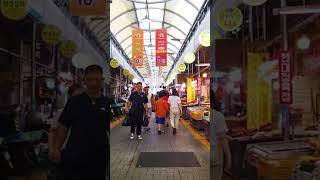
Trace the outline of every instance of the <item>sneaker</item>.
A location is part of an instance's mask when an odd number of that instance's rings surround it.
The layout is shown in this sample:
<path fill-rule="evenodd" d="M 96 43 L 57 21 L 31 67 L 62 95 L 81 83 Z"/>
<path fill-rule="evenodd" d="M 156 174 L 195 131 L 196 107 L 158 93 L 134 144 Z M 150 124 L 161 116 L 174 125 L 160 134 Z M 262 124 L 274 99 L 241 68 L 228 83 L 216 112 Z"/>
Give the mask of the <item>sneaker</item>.
<path fill-rule="evenodd" d="M 177 134 L 176 133 L 176 128 L 173 128 L 173 135 Z"/>
<path fill-rule="evenodd" d="M 161 135 L 161 131 L 159 130 L 158 129 L 158 134 Z"/>
<path fill-rule="evenodd" d="M 162 131 L 162 133 L 165 133 L 165 131 Z"/>
<path fill-rule="evenodd" d="M 142 140 L 142 136 L 140 135 L 138 135 L 138 139 L 141 140 Z"/>
<path fill-rule="evenodd" d="M 130 138 L 132 141 L 134 139 L 134 135 L 135 134 L 131 133 Z"/>

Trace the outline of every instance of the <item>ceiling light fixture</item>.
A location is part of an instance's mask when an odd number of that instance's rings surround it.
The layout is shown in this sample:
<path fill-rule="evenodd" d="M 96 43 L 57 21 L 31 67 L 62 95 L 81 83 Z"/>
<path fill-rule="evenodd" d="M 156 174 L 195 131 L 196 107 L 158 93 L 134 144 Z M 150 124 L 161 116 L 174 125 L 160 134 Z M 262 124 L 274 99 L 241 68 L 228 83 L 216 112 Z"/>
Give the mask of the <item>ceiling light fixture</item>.
<path fill-rule="evenodd" d="M 200 64 L 195 64 L 195 66 L 200 67 L 205 67 L 210 66 L 210 63 L 202 63 Z"/>

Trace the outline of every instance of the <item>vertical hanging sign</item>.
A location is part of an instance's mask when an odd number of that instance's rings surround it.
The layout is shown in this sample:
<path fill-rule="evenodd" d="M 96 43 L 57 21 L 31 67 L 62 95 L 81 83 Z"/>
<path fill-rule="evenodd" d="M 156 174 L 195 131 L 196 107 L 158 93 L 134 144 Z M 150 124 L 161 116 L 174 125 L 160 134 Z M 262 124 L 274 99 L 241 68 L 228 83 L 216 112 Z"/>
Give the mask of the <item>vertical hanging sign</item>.
<path fill-rule="evenodd" d="M 292 104 L 292 84 L 291 69 L 290 56 L 289 52 L 285 51 L 281 51 L 279 55 L 279 93 L 280 103 L 283 104 Z"/>
<path fill-rule="evenodd" d="M 69 8 L 71 16 L 106 16 L 107 8 L 107 2 L 104 0 L 70 0 Z"/>
<path fill-rule="evenodd" d="M 167 33 L 166 29 L 159 29 L 157 30 L 156 31 L 156 48 L 156 66 L 167 66 Z"/>
<path fill-rule="evenodd" d="M 137 67 L 141 66 L 139 67 L 143 66 L 144 47 L 144 34 L 143 30 L 132 30 L 132 65 Z"/>

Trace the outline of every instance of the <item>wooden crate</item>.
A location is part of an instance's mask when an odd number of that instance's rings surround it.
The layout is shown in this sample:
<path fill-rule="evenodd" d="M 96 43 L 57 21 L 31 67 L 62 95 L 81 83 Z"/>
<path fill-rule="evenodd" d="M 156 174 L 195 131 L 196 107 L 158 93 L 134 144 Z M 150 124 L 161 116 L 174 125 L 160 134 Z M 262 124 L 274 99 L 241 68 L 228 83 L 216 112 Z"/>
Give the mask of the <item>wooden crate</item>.
<path fill-rule="evenodd" d="M 299 159 L 278 160 L 271 160 L 259 159 L 258 162 L 258 173 L 259 177 L 262 177 L 267 180 L 287 180 L 291 178 L 293 171 L 297 164 L 299 160 Z"/>

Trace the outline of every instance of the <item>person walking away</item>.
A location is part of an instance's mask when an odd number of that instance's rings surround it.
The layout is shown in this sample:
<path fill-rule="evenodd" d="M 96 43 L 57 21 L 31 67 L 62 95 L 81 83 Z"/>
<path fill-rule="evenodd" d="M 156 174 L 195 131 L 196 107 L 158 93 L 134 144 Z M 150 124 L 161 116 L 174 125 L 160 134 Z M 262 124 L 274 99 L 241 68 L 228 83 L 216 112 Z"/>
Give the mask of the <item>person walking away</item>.
<path fill-rule="evenodd" d="M 147 117 L 149 118 L 148 120 L 150 123 L 150 119 L 152 115 L 152 99 L 153 95 L 150 93 L 149 92 L 149 86 L 147 86 L 144 88 L 144 92 L 147 97 L 148 101 L 147 106 Z M 149 131 L 150 129 L 149 127 L 145 127 L 145 131 Z"/>
<path fill-rule="evenodd" d="M 143 83 L 139 82 L 136 85 L 136 91 L 132 92 L 126 104 L 126 112 L 130 114 L 129 115 L 131 120 L 131 130 L 130 139 L 134 139 L 134 137 L 135 131 L 139 140 L 142 140 L 142 136 L 141 133 L 144 115 L 147 119 L 148 118 L 147 111 L 148 111 L 148 107 L 147 105 L 148 101 L 147 97 L 143 91 L 142 93 L 142 84 Z"/>
<path fill-rule="evenodd" d="M 101 67 L 97 65 L 91 65 L 86 68 L 84 74 L 85 78 L 86 91 L 69 99 L 58 121 L 59 125 L 57 132 L 55 147 L 53 154 L 53 159 L 58 160 L 62 160 L 63 172 L 63 180 L 86 180 L 90 179 L 101 180 L 109 179 L 110 175 L 107 171 L 109 164 L 110 154 L 109 145 L 110 123 L 111 117 L 110 100 L 103 96 L 101 92 L 103 81 L 103 71 Z M 61 149 L 66 139 L 69 128 L 72 128 L 68 142 L 61 156 Z"/>
<path fill-rule="evenodd" d="M 166 87 L 164 86 L 163 85 L 163 90 L 162 91 L 164 94 L 164 98 L 168 103 L 168 101 L 170 94 Z M 169 114 L 167 114 L 165 119 L 166 121 L 165 125 L 166 123 L 166 127 L 169 127 L 169 117 L 170 119 Z"/>
<path fill-rule="evenodd" d="M 168 111 L 169 109 L 167 101 L 165 100 L 164 93 L 162 90 L 159 94 L 159 98 L 156 102 L 155 107 L 156 118 L 156 122 L 158 125 L 158 134 L 161 135 L 161 133 L 164 133 L 164 127 L 163 127 L 165 123 L 166 119 L 165 120 Z"/>
<path fill-rule="evenodd" d="M 212 125 L 210 126 L 211 138 L 210 138 L 212 142 L 211 145 L 211 154 L 213 154 L 211 161 L 212 169 L 211 169 L 217 180 L 221 180 L 223 176 L 223 170 L 224 164 L 222 163 L 226 162 L 226 167 L 229 168 L 231 167 L 231 154 L 230 149 L 227 138 L 226 138 L 228 130 L 225 120 L 225 119 L 224 115 L 220 112 L 219 103 L 215 97 L 215 93 L 211 90 L 210 105 L 211 107 L 210 118 L 212 121 Z"/>
<path fill-rule="evenodd" d="M 176 89 L 172 89 L 172 96 L 169 97 L 168 102 L 170 109 L 170 122 L 171 126 L 173 129 L 173 134 L 175 135 L 178 128 L 180 117 L 180 116 L 182 113 L 182 109 L 181 100 L 178 93 Z"/>

